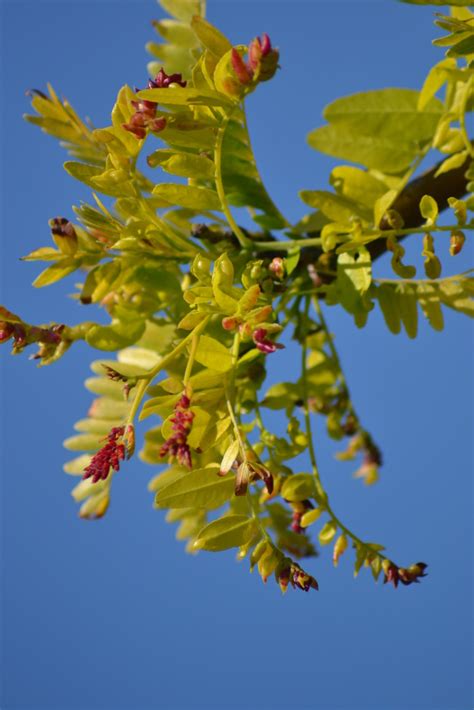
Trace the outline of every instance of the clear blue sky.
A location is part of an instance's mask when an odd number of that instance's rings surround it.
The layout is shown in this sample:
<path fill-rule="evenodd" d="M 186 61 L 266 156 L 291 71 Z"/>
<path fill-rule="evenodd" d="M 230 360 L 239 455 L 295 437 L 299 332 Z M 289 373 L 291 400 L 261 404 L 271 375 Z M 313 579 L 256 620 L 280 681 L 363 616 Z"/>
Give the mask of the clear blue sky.
<path fill-rule="evenodd" d="M 358 410 L 385 452 L 380 485 L 368 490 L 351 478 L 351 467 L 333 461 L 334 446 L 325 440 L 320 422 L 317 445 L 324 478 L 337 512 L 364 537 L 384 543 L 396 560 L 429 562 L 429 576 L 421 584 L 396 590 L 374 583 L 366 572 L 354 581 L 349 558 L 334 571 L 327 550 L 309 565 L 320 582 L 320 593 L 289 592 L 284 598 L 272 582 L 265 586 L 230 554 L 187 556 L 161 512 L 155 511 L 145 484 L 156 471 L 134 460 L 116 478 L 109 515 L 97 524 L 79 520 L 70 492 L 74 481 L 60 470 L 67 454 L 60 445 L 91 400 L 81 385 L 93 355 L 80 344 L 55 366 L 38 370 L 26 357 L 10 358 L 3 347 L 3 561 L 3 709 L 43 710 L 198 709 L 269 710 L 299 708 L 351 710 L 467 710 L 470 706 L 472 570 L 471 473 L 472 394 L 470 325 L 465 317 L 447 313 L 445 333 L 437 335 L 423 323 L 417 341 L 387 333 L 379 316 L 372 315 L 367 329 L 360 333 L 348 317 L 332 309 L 328 313 Z M 48 80 L 97 125 L 106 125 L 111 105 L 121 84 L 143 85 L 146 79 L 144 43 L 153 37 L 149 21 L 161 13 L 153 1 L 37 2 L 3 3 L 3 206 L 2 301 L 31 322 L 77 322 L 92 316 L 67 297 L 74 281 L 38 291 L 29 288 L 39 265 L 20 263 L 18 257 L 49 241 L 48 218 L 64 214 L 89 192 L 61 170 L 64 155 L 55 141 L 22 122 L 21 115 L 28 107 L 24 89 L 43 87 Z M 430 44 L 435 35 L 430 8 L 413 7 L 390 0 L 339 2 L 243 2 L 210 0 L 208 16 L 237 44 L 266 30 L 281 50 L 281 73 L 248 101 L 255 151 L 271 193 L 292 218 L 305 213 L 296 193 L 301 188 L 326 188 L 331 161 L 306 147 L 304 135 L 319 123 L 324 104 L 346 93 L 385 86 L 419 87 L 430 65 L 443 55 Z M 275 378 L 294 367 L 290 348 L 275 357 Z M 470 261 L 463 255 L 450 268 L 460 272 Z"/>

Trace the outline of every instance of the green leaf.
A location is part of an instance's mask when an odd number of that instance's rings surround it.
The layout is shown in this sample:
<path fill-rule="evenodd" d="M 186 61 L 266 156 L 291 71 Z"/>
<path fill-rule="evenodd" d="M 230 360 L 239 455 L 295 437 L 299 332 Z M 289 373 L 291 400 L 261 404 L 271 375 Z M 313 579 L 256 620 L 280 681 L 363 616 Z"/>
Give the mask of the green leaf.
<path fill-rule="evenodd" d="M 325 154 L 335 157 L 364 165 L 369 168 L 379 170 L 389 174 L 398 173 L 407 168 L 419 153 L 418 146 L 414 143 L 405 142 L 395 139 L 380 137 L 376 134 L 369 136 L 358 134 L 344 126 L 334 125 L 329 125 L 313 130 L 308 137 L 308 142 L 311 147 Z"/>
<path fill-rule="evenodd" d="M 63 465 L 63 469 L 65 473 L 72 475 L 82 475 L 85 469 L 89 464 L 91 460 L 92 456 L 89 454 L 81 454 L 81 455 L 69 461 Z"/>
<path fill-rule="evenodd" d="M 191 22 L 191 26 L 196 34 L 203 47 L 207 49 L 217 58 L 219 58 L 228 51 L 231 50 L 232 46 L 228 39 L 215 27 L 203 18 L 199 16 L 194 16 Z"/>
<path fill-rule="evenodd" d="M 467 55 L 474 54 L 474 32 L 471 34 L 452 46 L 447 52 L 447 57 L 463 57 Z"/>
<path fill-rule="evenodd" d="M 418 99 L 418 109 L 423 110 L 429 101 L 439 90 L 448 79 L 448 75 L 445 69 L 456 69 L 456 62 L 452 59 L 444 59 L 432 68 L 429 72 L 426 78 Z"/>
<path fill-rule="evenodd" d="M 163 8 L 169 14 L 187 24 L 191 23 L 191 21 L 194 15 L 200 15 L 202 4 L 201 0 L 159 0 L 159 3 Z"/>
<path fill-rule="evenodd" d="M 390 285 L 383 284 L 376 290 L 375 294 L 378 300 L 386 324 L 390 331 L 394 334 L 400 333 L 401 327 L 401 320 L 398 305 L 398 299 L 394 289 Z"/>
<path fill-rule="evenodd" d="M 281 491 L 281 496 L 285 499 L 291 502 L 296 502 L 315 497 L 316 490 L 314 478 L 309 474 L 295 474 L 287 478 L 284 482 Z"/>
<path fill-rule="evenodd" d="M 232 365 L 232 354 L 222 343 L 208 336 L 203 335 L 199 337 L 199 342 L 195 356 L 195 360 L 209 369 L 224 373 L 231 369 Z"/>
<path fill-rule="evenodd" d="M 221 204 L 218 196 L 216 192 L 207 188 L 175 184 L 164 184 L 157 184 L 153 190 L 154 195 L 166 201 L 171 205 L 176 205 L 202 212 L 210 210 L 221 210 Z"/>
<path fill-rule="evenodd" d="M 233 105 L 223 94 L 210 90 L 176 87 L 149 89 L 145 89 L 138 92 L 137 98 L 152 101 L 161 105 L 173 105 L 222 106 L 222 107 Z"/>
<path fill-rule="evenodd" d="M 461 167 L 467 159 L 468 155 L 467 149 L 462 151 L 451 155 L 443 161 L 437 170 L 434 177 L 437 177 L 442 174 L 454 169 Z"/>
<path fill-rule="evenodd" d="M 401 285 L 397 287 L 400 316 L 408 336 L 413 339 L 417 334 L 418 315 L 417 308 L 417 302 L 415 294 L 411 288 L 407 286 Z"/>
<path fill-rule="evenodd" d="M 348 253 L 343 253 L 338 256 L 338 268 L 344 269 L 344 274 L 351 282 L 358 293 L 363 294 L 369 289 L 371 282 L 371 261 L 370 254 L 366 248 L 361 246 L 358 249 L 355 256 Z"/>
<path fill-rule="evenodd" d="M 155 501 L 158 508 L 201 508 L 209 510 L 213 510 L 220 507 L 231 498 L 234 492 L 235 480 L 235 475 L 219 476 L 217 466 L 210 467 L 187 472 L 158 491 Z"/>
<path fill-rule="evenodd" d="M 80 434 L 67 438 L 63 443 L 63 445 L 66 449 L 74 451 L 89 451 L 94 452 L 99 450 L 102 446 L 104 442 L 102 441 L 100 436 L 91 434 Z"/>
<path fill-rule="evenodd" d="M 338 193 L 347 198 L 363 205 L 371 210 L 376 202 L 387 190 L 386 184 L 372 175 L 368 172 L 352 166 L 338 166 L 332 170 L 330 181 Z"/>
<path fill-rule="evenodd" d="M 34 280 L 32 285 L 37 288 L 50 285 L 64 278 L 76 270 L 80 266 L 80 261 L 69 257 L 67 257 L 52 264 L 39 274 L 37 278 Z"/>
<path fill-rule="evenodd" d="M 367 136 L 372 135 L 390 139 L 400 139 L 404 142 L 429 140 L 433 135 L 443 110 L 442 102 L 434 98 L 427 102 L 423 110 L 418 110 L 418 104 L 419 92 L 410 89 L 396 88 L 390 88 L 359 93 L 338 99 L 328 106 L 323 113 L 325 119 L 332 124 L 342 124 L 353 133 Z"/>
<path fill-rule="evenodd" d="M 308 190 L 304 190 L 299 193 L 301 198 L 307 205 L 319 210 L 330 219 L 339 222 L 348 222 L 352 217 L 357 216 L 368 221 L 371 219 L 371 211 L 367 209 L 364 205 L 359 204 L 343 196 L 326 191 L 318 190 L 312 191 Z"/>
<path fill-rule="evenodd" d="M 112 322 L 112 325 L 108 326 L 97 325 L 91 328 L 86 335 L 86 341 L 90 346 L 101 350 L 110 351 L 114 351 L 135 343 L 141 336 L 145 329 L 145 321 L 138 320 L 134 323 L 130 322 L 126 323 L 119 321 Z"/>
<path fill-rule="evenodd" d="M 193 547 L 198 550 L 202 549 L 210 551 L 219 551 L 243 545 L 255 538 L 258 532 L 258 525 L 254 519 L 243 515 L 228 515 L 212 522 L 202 529 L 194 543 Z"/>
<path fill-rule="evenodd" d="M 417 298 L 423 313 L 432 327 L 438 331 L 442 331 L 444 327 L 444 318 L 438 293 L 434 286 L 430 284 L 419 284 L 417 288 Z"/>
<path fill-rule="evenodd" d="M 204 155 L 197 155 L 182 153 L 176 153 L 159 163 L 163 169 L 168 173 L 184 177 L 205 180 L 213 180 L 215 169 L 212 161 Z M 154 156 L 156 162 L 158 150 L 151 158 Z"/>

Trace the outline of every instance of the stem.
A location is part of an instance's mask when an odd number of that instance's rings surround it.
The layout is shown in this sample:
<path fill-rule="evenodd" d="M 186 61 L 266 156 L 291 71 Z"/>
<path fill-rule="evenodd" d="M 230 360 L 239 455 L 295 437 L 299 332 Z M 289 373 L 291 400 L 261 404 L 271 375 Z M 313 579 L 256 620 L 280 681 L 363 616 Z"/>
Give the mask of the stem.
<path fill-rule="evenodd" d="M 327 342 L 330 350 L 331 356 L 337 367 L 341 384 L 348 401 L 347 411 L 354 417 L 360 428 L 359 419 L 353 407 L 347 382 L 344 374 L 338 353 L 334 344 L 333 338 L 330 332 L 319 301 L 318 297 L 313 297 L 313 302 L 315 310 L 318 316 L 319 321 L 325 333 Z"/>
<path fill-rule="evenodd" d="M 185 389 L 188 384 L 191 374 L 194 362 L 195 356 L 196 351 L 199 343 L 199 335 L 193 332 L 193 336 L 191 345 L 191 349 L 188 361 L 184 375 L 183 380 L 183 385 Z"/>
<path fill-rule="evenodd" d="M 474 157 L 474 147 L 471 142 L 467 131 L 466 124 L 466 111 L 468 100 L 469 100 L 470 90 L 473 83 L 473 76 L 471 75 L 467 83 L 463 98 L 460 109 L 460 114 L 459 121 L 461 132 L 469 157 Z"/>
<path fill-rule="evenodd" d="M 308 437 L 308 446 L 313 472 L 319 484 L 320 484 L 320 479 L 312 435 L 310 415 L 308 403 L 307 386 L 307 356 L 308 352 L 306 335 L 305 334 L 302 349 L 302 361 L 301 365 L 302 369 L 303 391 L 303 406 L 306 429 Z M 304 314 L 306 318 L 308 316 L 311 300 L 307 297 Z"/>
<path fill-rule="evenodd" d="M 215 168 L 215 180 L 217 193 L 221 203 L 222 209 L 231 228 L 241 246 L 245 248 L 252 243 L 245 235 L 236 222 L 230 210 L 225 193 L 222 174 L 222 147 L 226 129 L 233 114 L 238 107 L 236 105 L 224 118 L 218 130 L 215 148 L 214 158 Z"/>
<path fill-rule="evenodd" d="M 147 374 L 139 377 L 139 382 L 137 386 L 135 397 L 126 423 L 126 427 L 130 426 L 133 422 L 145 394 L 148 386 L 160 371 L 166 368 L 186 347 L 188 343 L 203 331 L 211 316 L 207 316 L 204 320 L 195 327 L 170 353 L 160 360 L 155 367 L 150 370 Z"/>
<path fill-rule="evenodd" d="M 304 416 L 308 441 L 308 447 L 313 473 L 316 483 L 316 488 L 318 496 L 317 501 L 320 508 L 327 512 L 334 524 L 339 528 L 356 544 L 370 551 L 370 553 L 378 556 L 382 559 L 386 558 L 378 551 L 374 551 L 368 544 L 364 542 L 348 528 L 344 525 L 334 512 L 329 502 L 328 496 L 322 484 L 316 458 L 313 441 L 310 413 L 308 404 L 307 383 L 307 367 L 306 363 L 307 355 L 306 337 L 302 347 L 302 372 L 303 394 L 303 402 Z M 311 299 L 306 299 L 305 315 L 308 316 Z"/>
<path fill-rule="evenodd" d="M 257 167 L 256 162 L 254 157 L 253 161 L 256 170 L 260 179 L 260 182 L 265 192 L 265 194 L 269 201 L 272 205 L 275 211 L 275 212 L 282 221 L 286 228 L 291 228 L 291 225 L 281 212 L 272 199 L 268 193 L 262 179 Z M 244 127 L 247 135 L 248 144 L 253 157 L 254 156 L 254 152 L 252 148 L 246 113 L 244 105 L 242 109 L 244 123 Z M 253 210 L 253 211 L 255 215 L 255 210 Z"/>

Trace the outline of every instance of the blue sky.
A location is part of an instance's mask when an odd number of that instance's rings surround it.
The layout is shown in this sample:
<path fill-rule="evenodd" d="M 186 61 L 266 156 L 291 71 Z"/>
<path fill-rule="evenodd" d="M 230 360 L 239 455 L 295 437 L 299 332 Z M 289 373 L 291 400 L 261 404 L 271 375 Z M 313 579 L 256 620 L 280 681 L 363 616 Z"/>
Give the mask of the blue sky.
<path fill-rule="evenodd" d="M 363 537 L 384 543 L 394 558 L 408 564 L 419 559 L 429 563 L 429 576 L 419 585 L 396 590 L 374 583 L 367 573 L 354 580 L 349 558 L 333 570 L 328 550 L 309 565 L 321 584 L 319 594 L 282 593 L 234 560 L 234 554 L 187 556 L 161 512 L 155 511 L 145 484 L 156 471 L 135 460 L 115 480 L 112 505 L 105 519 L 94 524 L 79 520 L 70 492 L 74 481 L 61 472 L 67 454 L 60 445 L 87 409 L 91 398 L 82 386 L 90 361 L 98 357 L 80 344 L 55 366 L 38 370 L 26 357 L 10 358 L 3 347 L 2 530 L 3 708 L 30 710 L 149 710 L 318 708 L 344 710 L 466 709 L 471 706 L 472 507 L 472 384 L 470 324 L 465 316 L 447 313 L 445 333 L 437 335 L 422 322 L 417 340 L 388 334 L 379 315 L 372 314 L 367 329 L 358 332 L 347 315 L 332 309 L 327 311 L 358 411 L 385 453 L 380 484 L 368 490 L 351 478 L 351 467 L 333 461 L 334 446 L 325 439 L 321 421 L 315 434 L 322 474 L 337 512 Z M 152 38 L 151 19 L 161 14 L 154 2 L 37 2 L 3 3 L 3 155 L 2 302 L 31 322 L 55 321 L 73 323 L 92 316 L 67 297 L 75 280 L 37 291 L 29 287 L 39 268 L 17 259 L 37 246 L 49 244 L 48 218 L 71 213 L 71 205 L 89 196 L 86 188 L 65 175 L 61 165 L 66 156 L 55 142 L 21 120 L 28 106 L 24 90 L 50 82 L 97 125 L 107 125 L 110 109 L 121 84 L 144 85 L 146 78 L 145 42 Z M 308 149 L 304 135 L 320 123 L 323 106 L 343 94 L 388 86 L 420 87 L 428 68 L 443 55 L 430 42 L 440 32 L 432 26 L 432 10 L 388 1 L 209 1 L 208 17 L 236 43 L 246 41 L 266 30 L 280 49 L 282 71 L 249 100 L 249 120 L 257 159 L 270 192 L 291 219 L 306 212 L 297 195 L 299 188 L 325 188 L 333 161 Z M 285 377 L 296 356 L 290 347 L 275 357 L 272 378 Z M 468 268 L 472 250 L 448 266 L 451 274 Z M 378 270 L 388 274 L 388 264 L 382 261 Z"/>

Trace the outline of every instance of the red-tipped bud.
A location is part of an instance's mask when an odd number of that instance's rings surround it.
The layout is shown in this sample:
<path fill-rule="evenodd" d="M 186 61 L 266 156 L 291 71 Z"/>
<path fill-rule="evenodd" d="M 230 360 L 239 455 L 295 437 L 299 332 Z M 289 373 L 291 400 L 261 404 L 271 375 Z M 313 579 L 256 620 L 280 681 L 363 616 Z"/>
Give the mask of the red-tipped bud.
<path fill-rule="evenodd" d="M 234 48 L 232 48 L 231 55 L 231 61 L 232 67 L 240 83 L 244 85 L 249 84 L 252 80 L 252 72 L 243 60 L 239 52 Z"/>
<path fill-rule="evenodd" d="M 461 251 L 465 242 L 465 234 L 461 231 L 452 231 L 450 239 L 450 246 L 449 251 L 451 256 L 458 255 Z"/>

